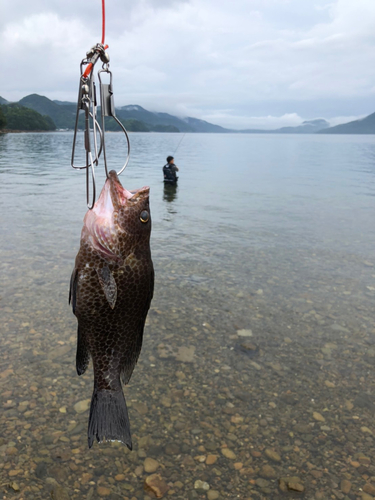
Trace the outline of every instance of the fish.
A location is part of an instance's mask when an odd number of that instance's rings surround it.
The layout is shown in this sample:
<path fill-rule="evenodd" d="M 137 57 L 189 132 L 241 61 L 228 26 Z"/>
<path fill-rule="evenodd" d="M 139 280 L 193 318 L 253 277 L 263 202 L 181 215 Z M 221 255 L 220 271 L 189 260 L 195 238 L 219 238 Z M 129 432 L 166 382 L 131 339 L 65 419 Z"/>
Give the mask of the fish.
<path fill-rule="evenodd" d="M 104 441 L 120 441 L 132 450 L 132 444 L 128 412 L 122 386 L 128 383 L 140 355 L 146 318 L 152 300 L 154 287 L 154 271 L 150 248 L 151 220 L 149 201 L 149 186 L 130 192 L 122 186 L 116 172 L 111 170 L 99 197 L 93 208 L 86 213 L 81 234 L 80 246 L 70 281 L 69 302 L 78 321 L 77 336 L 76 367 L 78 375 L 85 373 L 91 357 L 93 363 L 94 381 L 88 424 L 88 447 L 92 448 L 95 438 L 100 443 Z"/>

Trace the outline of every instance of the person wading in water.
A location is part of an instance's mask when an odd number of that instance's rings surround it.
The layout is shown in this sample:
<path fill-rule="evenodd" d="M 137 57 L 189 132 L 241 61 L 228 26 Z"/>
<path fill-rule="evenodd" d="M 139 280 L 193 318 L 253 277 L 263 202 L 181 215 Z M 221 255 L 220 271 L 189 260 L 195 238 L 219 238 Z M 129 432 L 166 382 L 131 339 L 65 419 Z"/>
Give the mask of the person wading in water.
<path fill-rule="evenodd" d="M 170 184 L 176 185 L 177 183 L 178 178 L 176 174 L 179 170 L 177 166 L 174 164 L 174 160 L 173 156 L 168 156 L 166 160 L 167 160 L 167 164 L 163 167 L 164 182 Z"/>

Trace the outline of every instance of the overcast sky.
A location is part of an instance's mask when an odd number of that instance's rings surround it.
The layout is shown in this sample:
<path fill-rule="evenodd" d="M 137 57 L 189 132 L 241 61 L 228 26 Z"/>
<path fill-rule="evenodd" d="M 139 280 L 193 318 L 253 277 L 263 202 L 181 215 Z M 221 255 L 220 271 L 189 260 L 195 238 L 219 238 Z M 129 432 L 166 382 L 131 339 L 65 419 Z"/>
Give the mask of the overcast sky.
<path fill-rule="evenodd" d="M 192 116 L 231 128 L 275 128 L 279 126 L 299 124 L 303 120 L 323 117 L 335 124 L 375 112 L 375 0 L 106 0 L 106 41 L 111 59 L 116 106 L 138 104 L 152 111 L 165 111 L 180 116 Z M 79 65 L 87 50 L 101 39 L 101 0 L 0 0 L 0 96 L 13 102 L 31 93 L 38 93 L 52 99 L 76 101 L 79 76 Z"/>

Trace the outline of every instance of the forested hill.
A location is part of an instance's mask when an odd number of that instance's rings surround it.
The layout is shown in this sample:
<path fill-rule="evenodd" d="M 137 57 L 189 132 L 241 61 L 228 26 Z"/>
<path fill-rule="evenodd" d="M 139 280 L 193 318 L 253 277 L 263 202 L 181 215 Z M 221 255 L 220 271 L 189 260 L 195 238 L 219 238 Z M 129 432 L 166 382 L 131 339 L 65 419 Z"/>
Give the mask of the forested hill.
<path fill-rule="evenodd" d="M 158 132 L 231 132 L 231 130 L 200 120 L 192 118 L 182 119 L 166 113 L 151 112 L 137 105 L 130 105 L 116 108 L 116 116 L 124 125 L 129 131 Z M 17 104 L 21 106 L 29 108 L 39 113 L 50 117 L 58 129 L 73 129 L 75 125 L 75 121 L 77 104 L 75 103 L 60 101 L 53 101 L 44 96 L 36 94 L 31 94 L 20 100 Z M 106 130 L 120 130 L 115 121 L 111 119 L 106 119 Z M 83 128 L 83 112 L 81 114 L 79 126 Z M 5 99 L 0 98 L 5 105 L 10 105 Z"/>
<path fill-rule="evenodd" d="M 56 130 L 56 126 L 53 121 L 49 116 L 43 116 L 39 113 L 33 110 L 15 103 L 5 105 L 0 103 L 0 129 L 20 131 L 51 131 Z"/>

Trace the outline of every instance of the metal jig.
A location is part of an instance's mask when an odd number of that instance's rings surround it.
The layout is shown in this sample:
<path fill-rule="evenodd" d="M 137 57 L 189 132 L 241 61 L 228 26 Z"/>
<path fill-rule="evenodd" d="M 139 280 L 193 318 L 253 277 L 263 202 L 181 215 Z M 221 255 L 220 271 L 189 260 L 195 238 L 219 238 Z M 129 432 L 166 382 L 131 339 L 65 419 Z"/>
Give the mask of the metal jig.
<path fill-rule="evenodd" d="M 119 175 L 123 172 L 128 163 L 130 155 L 130 144 L 129 137 L 125 128 L 115 115 L 115 111 L 113 95 L 112 74 L 109 68 L 109 57 L 105 50 L 106 47 L 102 44 L 97 44 L 89 50 L 80 65 L 81 76 L 79 84 L 78 99 L 74 132 L 72 149 L 71 166 L 75 169 L 86 169 L 86 200 L 88 208 L 92 209 L 95 203 L 96 197 L 95 166 L 98 166 L 101 153 L 103 152 L 105 170 L 107 179 L 109 176 L 107 161 L 105 138 L 105 116 L 114 118 L 124 133 L 127 141 L 127 155 L 126 160 L 123 166 L 117 173 Z M 78 166 L 74 164 L 80 111 L 84 111 L 84 141 L 86 164 Z M 103 63 L 102 69 L 98 71 L 101 117 L 101 127 L 97 120 L 97 110 L 98 106 L 96 94 L 96 86 L 94 78 L 94 67 L 99 58 Z M 108 73 L 110 77 L 109 84 L 102 84 L 101 73 Z M 92 198 L 90 204 L 90 168 L 91 170 Z M 93 151 L 91 147 L 91 135 L 93 139 Z M 90 118 L 92 123 L 92 132 L 90 126 Z M 98 134 L 100 142 L 98 148 Z"/>

